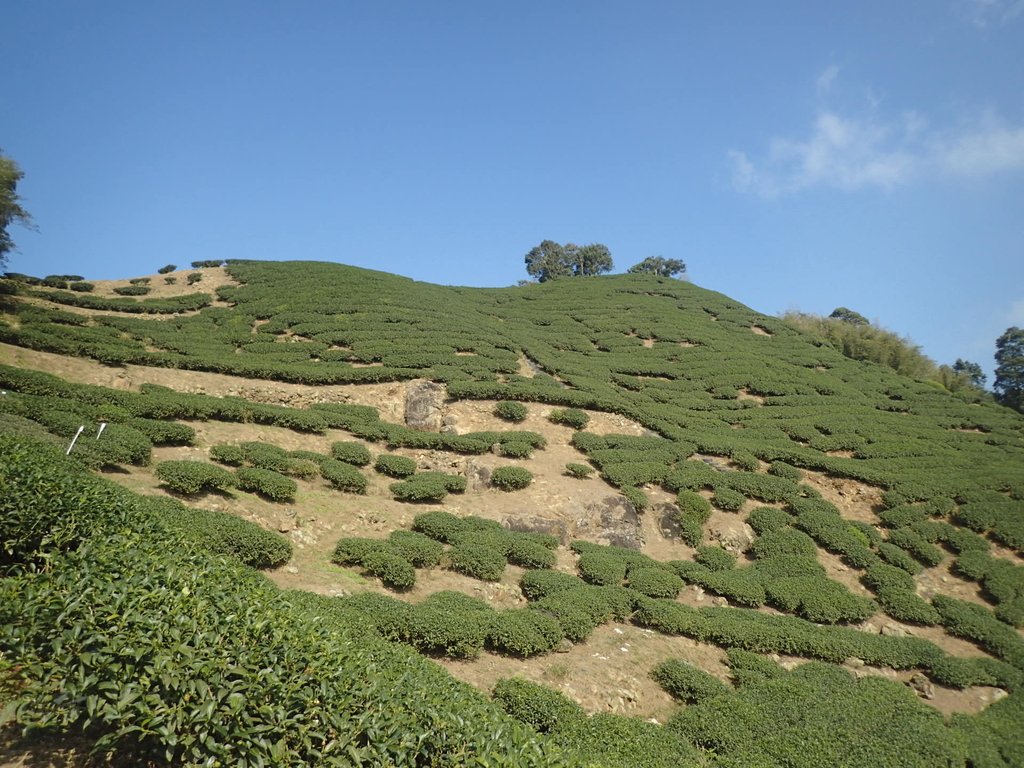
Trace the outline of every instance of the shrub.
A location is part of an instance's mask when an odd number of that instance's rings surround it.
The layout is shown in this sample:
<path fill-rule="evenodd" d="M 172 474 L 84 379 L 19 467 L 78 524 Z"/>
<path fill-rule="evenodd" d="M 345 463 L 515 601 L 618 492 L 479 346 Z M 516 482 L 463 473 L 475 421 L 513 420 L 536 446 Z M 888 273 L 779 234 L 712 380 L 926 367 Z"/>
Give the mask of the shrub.
<path fill-rule="evenodd" d="M 195 437 L 195 431 L 191 426 L 171 421 L 145 418 L 131 418 L 126 421 L 126 425 L 139 432 L 156 445 L 172 445 L 183 446 L 192 444 Z"/>
<path fill-rule="evenodd" d="M 695 560 L 712 571 L 729 570 L 735 566 L 736 560 L 736 556 L 720 547 L 721 546 L 701 546 L 697 548 Z"/>
<path fill-rule="evenodd" d="M 449 544 L 454 544 L 465 530 L 466 526 L 463 519 L 445 511 L 431 511 L 416 516 L 413 521 L 412 526 L 413 531 L 419 532 L 437 541 Z"/>
<path fill-rule="evenodd" d="M 832 624 L 843 622 L 860 622 L 874 614 L 877 608 L 876 604 L 868 598 L 855 595 L 838 583 L 819 576 L 792 576 L 765 581 L 765 588 L 768 599 L 783 611 L 795 613 L 815 623 Z"/>
<path fill-rule="evenodd" d="M 198 272 L 195 272 L 188 274 L 186 280 L 188 285 L 192 285 L 202 280 L 202 274 Z"/>
<path fill-rule="evenodd" d="M 512 458 L 527 458 L 532 455 L 534 448 L 530 443 L 526 442 L 509 441 L 500 444 L 500 453 L 503 457 Z"/>
<path fill-rule="evenodd" d="M 95 284 L 90 282 L 82 281 L 76 281 L 69 284 L 69 288 L 73 291 L 80 292 L 92 292 L 95 288 Z"/>
<path fill-rule="evenodd" d="M 584 479 L 590 476 L 595 471 L 593 467 L 589 465 L 577 463 L 567 463 L 565 466 L 565 474 L 578 479 Z"/>
<path fill-rule="evenodd" d="M 815 557 L 817 552 L 817 547 L 813 539 L 801 531 L 788 527 L 763 534 L 754 541 L 750 548 L 751 554 L 758 559 L 762 559 L 784 555 Z"/>
<path fill-rule="evenodd" d="M 720 509 L 728 511 L 737 511 L 742 507 L 746 500 L 745 496 L 741 493 L 730 488 L 720 487 L 715 490 L 711 503 Z"/>
<path fill-rule="evenodd" d="M 177 277 L 168 275 L 164 277 L 164 283 L 167 285 L 173 285 L 177 283 Z"/>
<path fill-rule="evenodd" d="M 376 471 L 394 478 L 404 478 L 414 474 L 417 467 L 416 462 L 412 459 L 407 457 L 394 454 L 379 454 L 374 464 L 374 468 Z"/>
<path fill-rule="evenodd" d="M 750 512 L 746 521 L 757 534 L 761 535 L 784 528 L 792 522 L 793 517 L 784 510 L 772 507 L 758 507 Z"/>
<path fill-rule="evenodd" d="M 443 546 L 438 542 L 420 533 L 414 531 L 396 530 L 389 535 L 387 542 L 395 551 L 416 568 L 424 568 L 435 567 L 440 563 L 444 550 Z"/>
<path fill-rule="evenodd" d="M 230 467 L 240 467 L 246 463 L 246 453 L 237 445 L 231 445 L 224 443 L 210 446 L 210 458 L 219 464 L 225 464 Z"/>
<path fill-rule="evenodd" d="M 168 264 L 157 270 L 158 274 L 163 275 L 175 271 L 177 268 L 177 266 L 173 264 Z"/>
<path fill-rule="evenodd" d="M 581 706 L 564 695 L 544 686 L 518 678 L 505 678 L 498 681 L 493 690 L 493 698 L 509 715 L 543 733 L 558 729 L 567 728 L 586 717 Z"/>
<path fill-rule="evenodd" d="M 361 564 L 368 574 L 381 580 L 384 585 L 397 590 L 407 590 L 414 586 L 416 578 L 416 573 L 414 568 L 407 559 L 396 553 L 382 550 L 370 552 L 363 557 Z"/>
<path fill-rule="evenodd" d="M 646 596 L 658 598 L 675 598 L 684 586 L 683 580 L 676 574 L 663 568 L 642 566 L 640 567 L 631 567 L 628 572 L 628 586 Z"/>
<path fill-rule="evenodd" d="M 783 461 L 776 461 L 771 463 L 768 473 L 795 482 L 799 482 L 802 478 L 802 472 L 797 468 Z"/>
<path fill-rule="evenodd" d="M 235 476 L 229 471 L 205 462 L 191 461 L 166 461 L 156 464 L 155 473 L 162 483 L 175 492 L 187 495 L 195 495 L 210 491 L 223 491 L 235 486 Z"/>
<path fill-rule="evenodd" d="M 534 569 L 541 569 L 552 568 L 557 560 L 555 553 L 549 548 L 537 542 L 523 536 L 510 533 L 508 537 L 508 544 L 506 552 L 508 561 L 517 566 Z"/>
<path fill-rule="evenodd" d="M 695 703 L 702 700 L 727 693 L 731 690 L 729 686 L 704 671 L 681 659 L 671 658 L 657 665 L 651 672 L 651 676 L 672 698 L 685 703 Z"/>
<path fill-rule="evenodd" d="M 391 484 L 390 489 L 396 500 L 415 503 L 435 503 L 444 499 L 448 492 L 448 487 L 444 479 L 436 476 L 439 473 L 421 473 L 413 476 L 401 482 Z"/>
<path fill-rule="evenodd" d="M 367 466 L 370 462 L 372 457 L 368 449 L 360 443 L 351 441 L 340 441 L 332 443 L 331 448 L 331 456 L 336 460 L 357 466 Z"/>
<path fill-rule="evenodd" d="M 519 584 L 524 595 L 530 600 L 537 600 L 559 591 L 570 589 L 575 587 L 584 586 L 584 582 L 579 578 L 573 575 L 551 570 L 527 570 L 521 578 Z"/>
<path fill-rule="evenodd" d="M 492 472 L 490 480 L 491 485 L 505 491 L 512 491 L 525 488 L 532 482 L 533 476 L 527 469 L 517 466 L 503 466 L 497 468 Z"/>
<path fill-rule="evenodd" d="M 151 290 L 150 286 L 142 285 L 131 285 L 127 286 L 118 286 L 113 289 L 114 293 L 123 296 L 140 296 L 148 294 Z"/>
<path fill-rule="evenodd" d="M 899 621 L 907 623 L 923 625 L 934 625 L 939 623 L 940 616 L 933 606 L 914 592 L 890 587 L 883 587 L 876 590 L 876 596 L 885 613 Z"/>
<path fill-rule="evenodd" d="M 518 423 L 524 421 L 528 414 L 526 406 L 519 402 L 511 401 L 499 401 L 495 406 L 494 411 L 494 415 L 507 421 Z"/>
<path fill-rule="evenodd" d="M 206 551 L 216 554 L 225 554 L 236 558 L 244 564 L 253 568 L 276 568 L 288 561 L 293 553 L 291 543 L 282 536 L 264 529 L 255 523 L 221 511 L 190 508 L 173 499 L 151 497 L 143 500 L 140 505 L 145 511 L 161 517 Z"/>
<path fill-rule="evenodd" d="M 488 581 L 499 581 L 503 576 L 507 562 L 504 552 L 494 547 L 490 538 L 478 538 L 480 534 L 466 534 L 451 549 L 449 553 L 453 569 L 471 577 Z"/>
<path fill-rule="evenodd" d="M 291 462 L 291 456 L 283 449 L 270 443 L 251 441 L 239 443 L 239 448 L 243 453 L 245 462 L 254 467 L 282 473 L 287 470 Z"/>
<path fill-rule="evenodd" d="M 297 489 L 297 485 L 295 481 L 275 471 L 253 467 L 240 467 L 236 470 L 237 486 L 242 490 L 257 493 L 275 502 L 290 502 L 294 500 Z"/>
<path fill-rule="evenodd" d="M 549 652 L 554 649 L 564 637 L 561 627 L 555 618 L 535 610 L 525 609 L 513 609 L 497 612 L 491 621 L 486 643 L 496 650 L 523 658 Z"/>
<path fill-rule="evenodd" d="M 319 462 L 320 472 L 323 478 L 335 489 L 345 492 L 361 494 L 365 493 L 368 484 L 365 476 L 353 465 L 324 456 Z"/>
<path fill-rule="evenodd" d="M 331 561 L 337 564 L 345 566 L 356 565 L 362 565 L 365 558 L 371 554 L 389 551 L 393 550 L 388 541 L 361 537 L 346 537 L 339 540 L 332 554 Z"/>
<path fill-rule="evenodd" d="M 627 561 L 612 553 L 599 551 L 592 551 L 581 554 L 578 560 L 577 565 L 580 574 L 584 580 L 591 584 L 602 585 L 621 585 L 625 579 L 627 567 Z"/>
<path fill-rule="evenodd" d="M 574 408 L 567 408 L 565 409 L 555 409 L 549 414 L 548 418 L 552 423 L 565 425 L 577 430 L 581 430 L 585 428 L 589 422 L 589 417 L 585 411 Z"/>

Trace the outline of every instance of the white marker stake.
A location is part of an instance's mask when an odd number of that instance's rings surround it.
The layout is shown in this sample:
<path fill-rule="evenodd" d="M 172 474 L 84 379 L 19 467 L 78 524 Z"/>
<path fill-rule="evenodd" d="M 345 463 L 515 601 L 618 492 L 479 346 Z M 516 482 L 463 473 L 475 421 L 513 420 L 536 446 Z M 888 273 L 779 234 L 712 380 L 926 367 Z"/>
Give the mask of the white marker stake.
<path fill-rule="evenodd" d="M 97 433 L 96 438 L 98 440 L 107 425 L 107 423 L 105 422 L 101 422 Z"/>
<path fill-rule="evenodd" d="M 78 438 L 84 430 L 84 425 L 79 427 L 66 452 L 66 456 L 70 454 Z"/>

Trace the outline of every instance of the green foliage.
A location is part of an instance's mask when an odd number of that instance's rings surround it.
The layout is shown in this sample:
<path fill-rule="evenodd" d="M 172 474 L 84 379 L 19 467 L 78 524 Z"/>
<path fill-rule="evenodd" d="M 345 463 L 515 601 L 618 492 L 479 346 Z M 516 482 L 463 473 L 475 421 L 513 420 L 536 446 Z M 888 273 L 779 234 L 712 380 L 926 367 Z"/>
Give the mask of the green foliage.
<path fill-rule="evenodd" d="M 578 479 L 584 479 L 588 477 L 594 472 L 594 468 L 592 466 L 584 464 L 570 462 L 565 465 L 565 474 Z"/>
<path fill-rule="evenodd" d="M 564 636 L 561 627 L 556 619 L 539 611 L 526 609 L 513 609 L 496 613 L 491 622 L 487 640 L 488 645 L 496 651 L 524 658 L 549 652 L 558 646 Z"/>
<path fill-rule="evenodd" d="M 459 541 L 453 545 L 449 553 L 453 569 L 470 577 L 488 581 L 499 581 L 503 576 L 507 562 L 503 540 L 485 533 L 469 533 L 460 536 Z"/>
<path fill-rule="evenodd" d="M 556 571 L 546 570 L 527 570 L 520 579 L 520 587 L 524 595 L 531 600 L 537 600 L 559 591 L 571 589 L 575 587 L 583 586 L 584 582 L 578 577 Z"/>
<path fill-rule="evenodd" d="M 361 563 L 367 574 L 381 580 L 384 585 L 393 589 L 402 590 L 410 589 L 416 582 L 416 573 L 414 568 L 404 556 L 387 551 L 368 552 L 362 559 Z"/>
<path fill-rule="evenodd" d="M 8 227 L 13 223 L 18 223 L 29 228 L 33 227 L 31 215 L 21 205 L 21 199 L 17 192 L 17 184 L 23 179 L 24 174 L 15 161 L 0 154 L 0 268 L 6 264 L 8 253 L 14 250 L 14 243 L 8 231 Z"/>
<path fill-rule="evenodd" d="M 815 557 L 817 550 L 814 540 L 809 536 L 801 531 L 787 527 L 767 532 L 757 538 L 750 547 L 750 552 L 756 559 L 763 559 L 787 555 L 810 557 Z"/>
<path fill-rule="evenodd" d="M 966 757 L 962 740 L 943 721 L 941 714 L 921 701 L 904 686 L 882 679 L 869 677 L 856 680 L 844 670 L 814 662 L 778 676 L 745 685 L 736 692 L 711 697 L 678 711 L 667 726 L 697 745 L 713 751 L 730 765 L 786 765 L 794 768 L 827 765 L 875 766 L 879 765 L 928 767 L 939 765 L 962 765 Z"/>
<path fill-rule="evenodd" d="M 711 503 L 715 506 L 723 510 L 730 511 L 737 511 L 742 507 L 746 500 L 743 494 L 736 491 L 730 488 L 723 487 L 716 490 L 712 498 Z"/>
<path fill-rule="evenodd" d="M 572 726 L 575 722 L 586 717 L 581 706 L 564 695 L 544 686 L 519 678 L 502 678 L 495 686 L 493 692 L 494 699 L 509 715 L 543 733 Z"/>
<path fill-rule="evenodd" d="M 127 420 L 125 424 L 143 435 L 154 445 L 170 445 L 177 446 L 192 445 L 195 438 L 195 431 L 191 426 L 171 421 L 143 418 L 132 418 Z"/>
<path fill-rule="evenodd" d="M 397 478 L 404 478 L 413 475 L 416 470 L 416 463 L 413 459 L 394 454 L 379 454 L 374 464 L 374 469 L 379 472 L 386 475 Z"/>
<path fill-rule="evenodd" d="M 95 288 L 95 284 L 90 282 L 82 281 L 76 281 L 70 283 L 68 287 L 73 291 L 80 292 L 92 292 Z"/>
<path fill-rule="evenodd" d="M 230 555 L 246 565 L 255 568 L 276 568 L 291 560 L 292 544 L 282 536 L 264 529 L 255 523 L 224 512 L 188 507 L 175 499 L 148 497 L 140 502 L 140 507 L 145 513 L 159 516 L 169 525 L 194 542 L 196 546 L 210 553 Z"/>
<path fill-rule="evenodd" d="M 781 509 L 770 507 L 758 507 L 751 511 L 747 517 L 746 521 L 757 534 L 762 535 L 783 529 L 793 521 L 793 516 Z"/>
<path fill-rule="evenodd" d="M 993 386 L 998 402 L 1019 412 L 1024 412 L 1024 330 L 1015 326 L 1007 329 L 996 341 L 996 358 L 995 380 Z"/>
<path fill-rule="evenodd" d="M 413 475 L 401 482 L 391 484 L 390 489 L 395 498 L 400 501 L 416 503 L 435 503 L 441 501 L 450 492 L 462 492 L 465 488 L 465 478 L 438 472 L 422 472 Z"/>
<path fill-rule="evenodd" d="M 167 274 L 176 270 L 177 266 L 173 264 L 167 264 L 157 270 L 158 274 Z"/>
<path fill-rule="evenodd" d="M 729 570 L 735 566 L 736 562 L 736 556 L 718 546 L 699 546 L 695 555 L 695 561 L 712 571 Z"/>
<path fill-rule="evenodd" d="M 113 292 L 121 296 L 142 296 L 148 294 L 151 290 L 150 286 L 142 285 L 131 285 L 127 286 L 119 286 L 114 288 Z"/>
<path fill-rule="evenodd" d="M 202 274 L 198 272 L 194 272 L 187 275 L 186 279 L 187 285 L 193 285 L 198 282 L 202 280 Z"/>
<path fill-rule="evenodd" d="M 412 525 L 412 530 L 424 534 L 432 539 L 449 544 L 454 544 L 466 528 L 465 520 L 445 511 L 432 511 L 417 515 L 414 519 Z"/>
<path fill-rule="evenodd" d="M 686 271 L 686 267 L 685 263 L 677 259 L 666 259 L 659 256 L 654 257 L 648 257 L 628 269 L 627 273 L 647 273 L 662 277 L 674 277 L 683 275 Z"/>
<path fill-rule="evenodd" d="M 225 491 L 235 486 L 236 480 L 235 475 L 228 471 L 205 462 L 191 461 L 165 461 L 157 464 L 154 471 L 157 477 L 163 484 L 174 492 L 190 496 L 213 491 Z"/>
<path fill-rule="evenodd" d="M 318 463 L 322 477 L 335 489 L 340 491 L 359 494 L 365 493 L 368 485 L 366 477 L 353 465 L 324 456 Z"/>
<path fill-rule="evenodd" d="M 545 240 L 526 254 L 525 261 L 528 274 L 542 283 L 562 277 L 575 277 L 595 275 L 611 271 L 613 264 L 610 253 L 606 246 L 599 244 L 580 246 L 570 243 L 564 246 L 549 240 Z"/>
<path fill-rule="evenodd" d="M 73 551 L 49 549 L 49 567 L 0 580 L 0 651 L 20 669 L 18 724 L 34 732 L 87 732 L 97 758 L 127 764 L 314 764 L 328 762 L 371 765 L 464 765 L 466 754 L 502 766 L 570 765 L 558 750 L 500 714 L 479 696 L 429 663 L 368 636 L 327 598 L 290 599 L 265 579 L 228 560 L 198 551 L 191 538 L 180 538 L 155 515 L 135 514 L 130 495 L 104 483 L 103 497 L 117 496 L 125 505 L 111 516 L 85 498 L 32 480 L 68 470 L 70 482 L 78 469 L 56 456 L 23 454 L 34 465 L 10 479 L 2 503 L 19 498 L 31 509 L 57 509 L 65 497 L 67 517 L 91 521 L 96 527 Z M 17 449 L 6 447 L 0 472 L 15 466 Z"/>
<path fill-rule="evenodd" d="M 509 465 L 496 468 L 491 475 L 490 481 L 491 485 L 504 491 L 513 491 L 525 488 L 532 482 L 533 476 L 531 472 L 523 467 Z"/>
<path fill-rule="evenodd" d="M 417 568 L 426 568 L 435 567 L 440 564 L 444 549 L 440 543 L 420 533 L 398 529 L 392 532 L 388 538 L 388 543 L 396 552 L 413 566 Z"/>
<path fill-rule="evenodd" d="M 605 551 L 594 551 L 581 554 L 577 562 L 577 567 L 582 578 L 589 583 L 599 585 L 621 585 L 625 579 L 628 563 L 613 553 Z"/>
<path fill-rule="evenodd" d="M 628 587 L 648 597 L 665 598 L 675 598 L 684 586 L 683 580 L 673 572 L 664 568 L 643 566 L 633 566 L 628 569 Z"/>
<path fill-rule="evenodd" d="M 549 421 L 555 424 L 559 424 L 571 427 L 577 430 L 583 430 L 589 422 L 589 417 L 586 412 L 575 408 L 568 408 L 564 409 L 553 409 L 548 416 Z"/>
<path fill-rule="evenodd" d="M 297 485 L 295 481 L 279 473 L 272 470 L 253 467 L 239 467 L 236 471 L 236 484 L 239 489 L 260 494 L 273 502 L 290 502 L 294 500 L 297 489 Z"/>
<path fill-rule="evenodd" d="M 710 516 L 712 511 L 710 503 L 696 492 L 685 490 L 678 492 L 676 504 L 679 510 L 676 519 L 680 529 L 683 540 L 691 546 L 698 546 L 703 538 L 703 526 Z"/>
<path fill-rule="evenodd" d="M 528 414 L 527 407 L 518 401 L 500 401 L 495 405 L 494 414 L 498 417 L 511 422 L 521 422 L 525 420 Z"/>
<path fill-rule="evenodd" d="M 331 444 L 331 456 L 336 460 L 361 467 L 370 464 L 372 458 L 368 449 L 360 443 L 349 441 L 339 441 Z"/>
<path fill-rule="evenodd" d="M 240 446 L 231 444 L 218 444 L 210 447 L 209 452 L 210 458 L 218 463 L 236 467 L 241 466 L 245 463 L 246 457 L 245 451 Z"/>
<path fill-rule="evenodd" d="M 719 680 L 695 666 L 681 659 L 672 658 L 658 664 L 651 672 L 651 677 L 670 695 L 676 700 L 691 704 L 730 692 L 730 688 Z"/>

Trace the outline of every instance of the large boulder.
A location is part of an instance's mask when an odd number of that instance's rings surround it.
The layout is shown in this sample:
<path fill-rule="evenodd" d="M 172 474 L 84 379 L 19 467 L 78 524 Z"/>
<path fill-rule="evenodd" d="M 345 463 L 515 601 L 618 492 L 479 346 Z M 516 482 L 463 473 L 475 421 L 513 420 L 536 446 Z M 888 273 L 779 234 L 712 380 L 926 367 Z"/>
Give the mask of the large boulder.
<path fill-rule="evenodd" d="M 599 543 L 640 550 L 644 541 L 640 524 L 640 518 L 633 504 L 621 495 L 613 495 L 596 501 L 571 503 L 567 511 L 574 521 L 576 534 L 580 537 L 595 541 Z"/>
<path fill-rule="evenodd" d="M 719 542 L 723 549 L 735 553 L 741 553 L 748 549 L 755 539 L 756 535 L 751 527 L 741 520 L 733 518 L 728 518 L 713 522 L 709 528 L 709 539 Z"/>
<path fill-rule="evenodd" d="M 443 407 L 446 395 L 445 386 L 426 380 L 415 380 L 408 383 L 405 390 L 405 404 L 404 413 L 406 425 L 411 428 L 423 431 L 439 431 L 443 424 Z"/>

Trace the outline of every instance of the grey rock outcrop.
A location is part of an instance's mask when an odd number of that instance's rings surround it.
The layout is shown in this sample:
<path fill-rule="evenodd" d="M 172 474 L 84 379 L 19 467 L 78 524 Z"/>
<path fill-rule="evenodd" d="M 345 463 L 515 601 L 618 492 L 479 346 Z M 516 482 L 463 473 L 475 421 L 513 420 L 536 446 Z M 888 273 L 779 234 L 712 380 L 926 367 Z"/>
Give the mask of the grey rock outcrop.
<path fill-rule="evenodd" d="M 445 386 L 426 380 L 416 380 L 408 383 L 405 390 L 404 415 L 406 424 L 409 428 L 425 431 L 438 431 L 442 428 L 444 418 L 443 407 L 445 399 Z"/>

